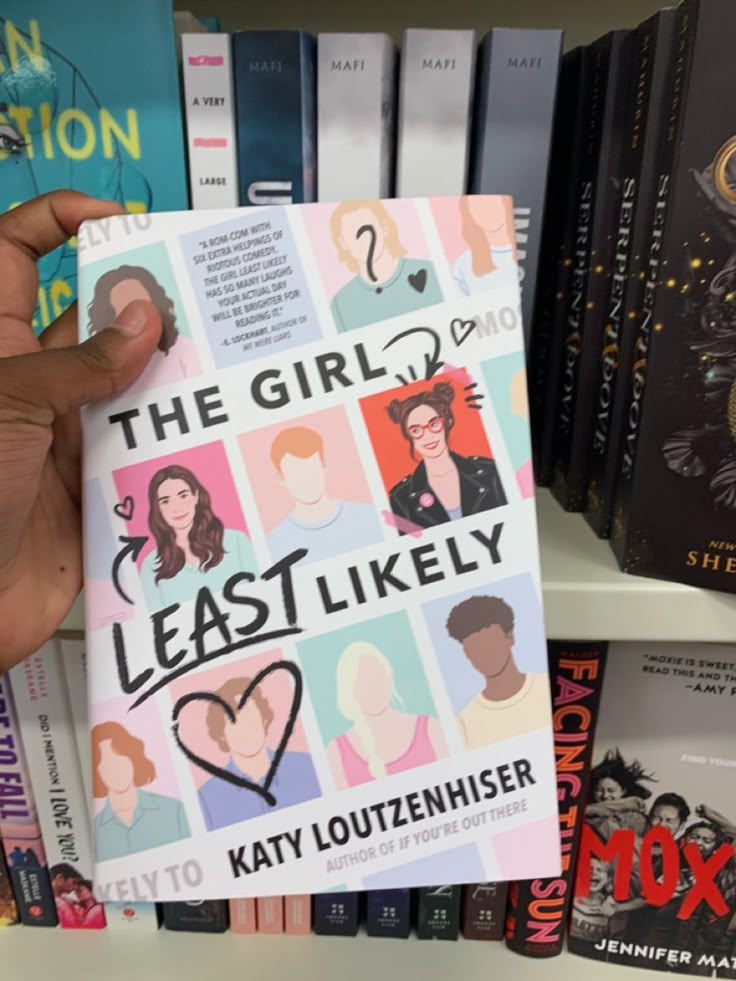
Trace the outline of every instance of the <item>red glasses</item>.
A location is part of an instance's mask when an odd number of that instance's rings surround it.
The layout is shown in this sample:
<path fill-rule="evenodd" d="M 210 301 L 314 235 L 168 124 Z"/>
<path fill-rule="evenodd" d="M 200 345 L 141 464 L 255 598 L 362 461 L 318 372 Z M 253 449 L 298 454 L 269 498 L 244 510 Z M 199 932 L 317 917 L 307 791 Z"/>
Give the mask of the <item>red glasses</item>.
<path fill-rule="evenodd" d="M 427 430 L 432 433 L 436 434 L 442 432 L 445 426 L 444 419 L 439 416 L 434 416 L 426 425 L 415 424 L 407 428 L 408 435 L 414 440 L 420 439 Z"/>

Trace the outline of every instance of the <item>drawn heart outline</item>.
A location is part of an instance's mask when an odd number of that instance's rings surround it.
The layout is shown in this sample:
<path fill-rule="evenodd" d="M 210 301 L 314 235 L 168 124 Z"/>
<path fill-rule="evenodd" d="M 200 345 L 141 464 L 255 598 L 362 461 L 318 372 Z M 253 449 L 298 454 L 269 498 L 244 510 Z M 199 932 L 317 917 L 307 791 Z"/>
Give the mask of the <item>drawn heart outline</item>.
<path fill-rule="evenodd" d="M 272 807 L 278 802 L 270 791 L 270 787 L 295 726 L 302 698 L 303 682 L 299 668 L 291 661 L 277 661 L 267 666 L 257 673 L 243 693 L 235 711 L 221 698 L 213 692 L 190 692 L 180 697 L 174 708 L 172 716 L 172 730 L 176 743 L 187 758 L 212 775 L 258 794 Z M 195 753 L 186 744 L 180 736 L 178 719 L 181 713 L 188 704 L 197 701 L 205 701 L 217 704 L 221 707 L 232 724 L 235 724 L 237 715 L 242 709 L 254 691 L 265 678 L 277 671 L 285 671 L 292 676 L 294 687 L 288 718 L 270 766 L 262 785 L 231 773 Z"/>
<path fill-rule="evenodd" d="M 451 332 L 456 346 L 460 347 L 470 335 L 477 324 L 476 319 L 466 320 L 459 318 L 454 318 L 451 322 Z"/>
<path fill-rule="evenodd" d="M 130 495 L 126 495 L 122 503 L 116 503 L 114 507 L 114 513 L 118 516 L 127 521 L 129 521 L 133 518 L 134 512 L 134 498 Z"/>
<path fill-rule="evenodd" d="M 423 268 L 414 273 L 408 275 L 408 282 L 414 289 L 420 293 L 423 293 L 427 282 L 427 270 Z"/>

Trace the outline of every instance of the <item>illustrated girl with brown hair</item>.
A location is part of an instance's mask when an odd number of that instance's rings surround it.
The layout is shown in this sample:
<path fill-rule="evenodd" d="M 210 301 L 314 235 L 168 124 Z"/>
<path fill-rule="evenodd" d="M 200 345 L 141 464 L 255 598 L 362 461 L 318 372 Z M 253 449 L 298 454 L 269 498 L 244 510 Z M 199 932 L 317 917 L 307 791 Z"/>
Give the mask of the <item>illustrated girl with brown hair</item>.
<path fill-rule="evenodd" d="M 178 327 L 174 303 L 150 271 L 142 266 L 122 265 L 103 274 L 96 282 L 93 297 L 87 308 L 89 335 L 110 326 L 121 311 L 133 300 L 144 300 L 153 303 L 161 314 L 162 330 L 158 346 L 144 371 L 134 383 L 126 389 L 126 395 L 147 390 L 153 387 L 177 382 L 200 373 L 200 366 L 195 343 L 193 339 L 181 333 Z"/>
<path fill-rule="evenodd" d="M 148 524 L 157 547 L 142 561 L 141 575 L 148 608 L 152 610 L 194 599 L 203 584 L 211 590 L 220 591 L 228 579 L 236 573 L 256 570 L 256 561 L 250 540 L 243 531 L 225 528 L 223 522 L 213 511 L 209 492 L 190 469 L 178 465 L 169 465 L 157 471 L 149 483 L 149 511 Z"/>
<path fill-rule="evenodd" d="M 500 286 L 519 287 L 519 271 L 512 203 L 511 197 L 500 195 L 468 195 L 460 198 L 459 205 L 462 236 L 468 247 L 453 264 L 452 273 L 460 292 L 466 296 Z"/>
<path fill-rule="evenodd" d="M 390 505 L 395 515 L 414 526 L 426 528 L 504 505 L 507 501 L 494 459 L 483 456 L 464 457 L 450 449 L 451 435 L 456 421 L 451 407 L 456 394 L 451 384 L 439 381 L 430 389 L 412 395 L 404 399 L 393 399 L 386 409 L 390 419 L 398 426 L 409 447 L 409 455 L 417 464 L 413 471 L 390 490 Z M 405 533 L 410 527 L 402 528 L 399 521 L 399 533 Z"/>

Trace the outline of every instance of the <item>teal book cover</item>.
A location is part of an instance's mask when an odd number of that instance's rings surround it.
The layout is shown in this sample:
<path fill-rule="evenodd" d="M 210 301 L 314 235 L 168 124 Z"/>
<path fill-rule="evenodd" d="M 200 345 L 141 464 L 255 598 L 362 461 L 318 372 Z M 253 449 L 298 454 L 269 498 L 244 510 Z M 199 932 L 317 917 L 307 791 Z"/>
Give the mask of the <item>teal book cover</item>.
<path fill-rule="evenodd" d="M 184 141 L 171 0 L 126 0 L 125 5 L 102 4 L 95 0 L 4 0 L 0 17 L 0 213 L 53 189 L 69 188 L 122 203 L 131 215 L 189 208 Z M 33 327 L 39 333 L 77 298 L 77 243 L 73 240 L 39 261 L 39 289 Z"/>

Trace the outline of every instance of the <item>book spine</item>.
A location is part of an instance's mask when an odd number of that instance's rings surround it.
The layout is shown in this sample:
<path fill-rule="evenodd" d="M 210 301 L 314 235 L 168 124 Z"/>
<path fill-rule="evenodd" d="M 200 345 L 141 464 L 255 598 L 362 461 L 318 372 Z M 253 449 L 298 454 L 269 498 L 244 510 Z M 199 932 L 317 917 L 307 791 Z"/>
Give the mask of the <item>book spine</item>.
<path fill-rule="evenodd" d="M 641 258 L 646 245 L 642 231 L 650 217 L 650 183 L 655 178 L 651 163 L 661 136 L 661 116 L 659 109 L 663 93 L 667 64 L 672 52 L 676 9 L 660 12 L 642 24 L 638 30 L 636 80 L 627 127 L 626 147 L 621 172 L 619 208 L 615 250 L 606 307 L 606 316 L 599 358 L 597 392 L 595 397 L 585 518 L 600 538 L 609 538 L 612 513 L 612 493 L 607 484 L 609 460 L 617 455 L 619 424 L 619 371 L 630 351 L 634 315 L 628 297 L 638 288 L 639 274 L 643 266 Z"/>
<path fill-rule="evenodd" d="M 385 889 L 367 890 L 366 895 L 366 935 L 373 937 L 408 938 L 411 931 L 411 913 L 412 901 L 411 888 L 398 888 L 396 889 Z"/>
<path fill-rule="evenodd" d="M 313 896 L 313 916 L 314 932 L 319 935 L 329 935 L 352 936 L 357 935 L 360 923 L 360 894 L 356 892 L 341 892 L 337 893 L 318 893 Z"/>
<path fill-rule="evenodd" d="M 508 890 L 508 882 L 471 883 L 462 887 L 461 932 L 466 939 L 477 940 L 502 941 L 504 935 Z"/>
<path fill-rule="evenodd" d="M 199 901 L 170 901 L 162 904 L 163 922 L 165 928 L 172 931 L 187 932 L 222 933 L 228 929 L 228 902 L 220 900 L 201 900 Z"/>
<path fill-rule="evenodd" d="M 16 925 L 19 921 L 19 913 L 9 872 L 2 848 L 0 848 L 0 927 Z"/>
<path fill-rule="evenodd" d="M 284 932 L 289 935 L 309 935 L 311 932 L 312 894 L 284 895 Z"/>
<path fill-rule="evenodd" d="M 48 858 L 51 883 L 61 927 L 71 929 L 102 929 L 107 925 L 103 905 L 94 895 L 92 885 L 94 863 L 89 815 L 86 804 L 72 718 L 58 641 L 53 640 L 10 671 L 23 740 L 36 797 L 41 826 Z"/>
<path fill-rule="evenodd" d="M 587 475 L 592 424 L 592 403 L 594 396 L 612 254 L 615 241 L 612 234 L 618 208 L 618 185 L 631 87 L 635 31 L 614 31 L 605 44 L 608 67 L 601 102 L 603 112 L 598 125 L 599 129 L 586 239 L 581 266 L 575 265 L 581 290 L 577 298 L 577 306 L 569 318 L 562 391 L 558 418 L 557 455 L 552 491 L 567 511 L 582 511 L 586 501 Z"/>
<path fill-rule="evenodd" d="M 318 37 L 317 101 L 318 105 L 317 155 L 318 161 L 318 200 L 333 202 L 358 199 L 371 200 L 391 197 L 393 184 L 396 68 L 395 48 L 388 34 L 370 33 L 321 33 Z"/>
<path fill-rule="evenodd" d="M 477 44 L 475 31 L 410 29 L 404 32 L 400 73 L 397 146 L 396 197 L 417 197 L 462 194 L 466 192 L 469 173 L 469 146 Z"/>
<path fill-rule="evenodd" d="M 257 932 L 257 923 L 256 902 L 255 898 L 250 897 L 248 898 L 242 898 L 230 899 L 228 904 L 230 925 L 231 932 L 238 934 L 253 934 Z"/>
<path fill-rule="evenodd" d="M 562 44 L 562 31 L 496 28 L 487 35 L 479 49 L 477 102 L 473 129 L 470 192 L 474 194 L 510 194 L 514 203 L 514 216 L 525 344 L 529 347 L 532 328 L 543 214 L 547 184 Z"/>
<path fill-rule="evenodd" d="M 655 179 L 650 183 L 652 198 L 649 215 L 649 227 L 643 265 L 638 278 L 638 287 L 632 286 L 631 300 L 627 300 L 627 311 L 634 314 L 635 329 L 631 335 L 631 349 L 627 350 L 620 371 L 620 429 L 617 446 L 612 448 L 609 480 L 613 487 L 613 519 L 611 525 L 611 546 L 622 568 L 628 565 L 630 511 L 636 454 L 641 424 L 650 344 L 655 323 L 654 312 L 660 279 L 660 267 L 666 224 L 670 206 L 672 173 L 675 163 L 695 30 L 695 15 L 686 5 L 677 9 L 677 26 L 673 52 L 667 68 L 668 79 L 665 87 L 664 104 L 660 109 L 662 116 L 662 128 L 656 160 Z"/>
<path fill-rule="evenodd" d="M 443 885 L 417 888 L 417 938 L 423 940 L 458 940 L 459 934 L 462 887 L 454 885 Z"/>
<path fill-rule="evenodd" d="M 284 930 L 284 896 L 267 896 L 257 898 L 256 902 L 257 916 L 257 928 L 259 933 L 270 934 L 282 934 Z"/>
<path fill-rule="evenodd" d="M 59 644 L 64 675 L 71 713 L 71 717 L 88 819 L 92 828 L 93 817 L 92 808 L 93 796 L 91 743 L 88 716 L 88 691 L 85 641 L 78 639 L 60 639 Z M 109 929 L 142 930 L 158 930 L 161 921 L 156 903 L 106 901 L 105 906 L 106 923 Z"/>
<path fill-rule="evenodd" d="M 187 138 L 191 203 L 193 209 L 213 209 L 238 207 L 237 151 L 236 144 L 232 62 L 230 35 L 225 33 L 184 33 L 181 38 L 183 57 L 183 81 Z"/>
<path fill-rule="evenodd" d="M 559 226 L 562 230 L 556 253 L 555 271 L 550 284 L 550 300 L 545 315 L 549 319 L 542 324 L 534 353 L 534 383 L 530 386 L 532 400 L 532 428 L 535 451 L 535 480 L 541 486 L 550 486 L 553 476 L 556 423 L 561 384 L 569 299 L 572 291 L 579 218 L 586 219 L 591 187 L 581 179 L 587 146 L 588 121 L 592 107 L 592 95 L 598 88 L 593 83 L 599 67 L 595 53 L 590 46 L 582 46 L 577 52 L 576 64 L 571 65 L 572 108 L 570 123 L 569 154 L 560 153 L 559 184 L 552 191 L 553 198 L 559 195 L 559 209 L 554 209 L 548 225 L 550 237 L 554 235 L 553 229 Z M 574 51 L 568 55 L 571 61 L 575 55 Z"/>
<path fill-rule="evenodd" d="M 558 955 L 562 949 L 570 904 L 591 766 L 595 729 L 600 703 L 608 646 L 606 642 L 587 643 L 550 641 L 548 645 L 549 668 L 552 685 L 554 746 L 555 750 L 562 862 L 562 872 L 558 878 L 526 880 L 510 884 L 505 934 L 508 947 L 521 955 L 540 958 Z"/>
<path fill-rule="evenodd" d="M 240 206 L 313 202 L 316 195 L 315 173 L 316 135 L 314 128 L 316 113 L 316 43 L 312 36 L 296 31 L 243 31 L 232 34 L 232 42 L 237 138 Z"/>
<path fill-rule="evenodd" d="M 49 875 L 40 822 L 21 736 L 20 727 L 9 677 L 0 675 L 0 834 L 21 922 L 29 926 L 57 926 L 58 919 Z"/>

